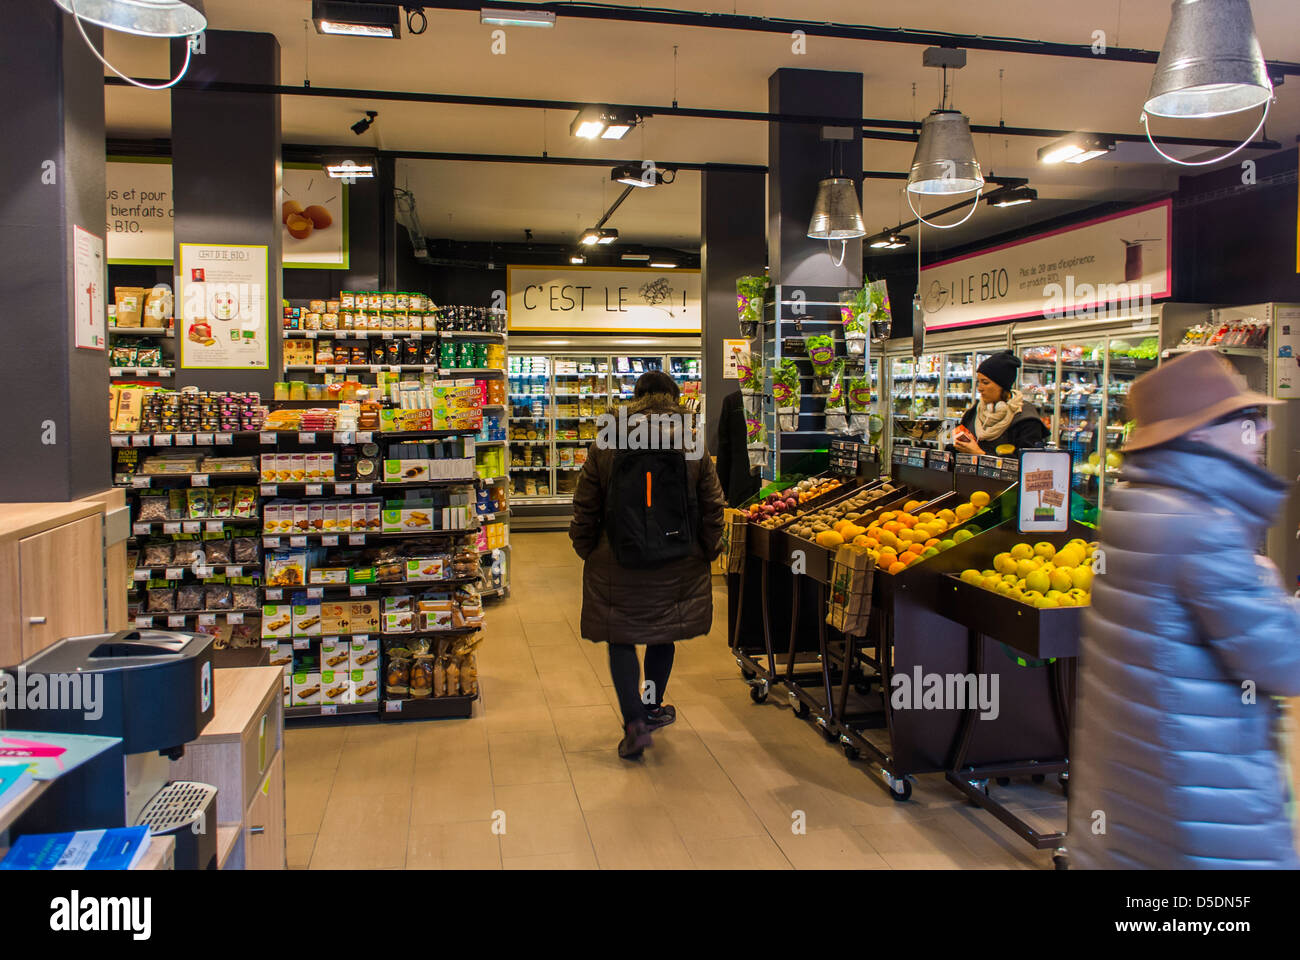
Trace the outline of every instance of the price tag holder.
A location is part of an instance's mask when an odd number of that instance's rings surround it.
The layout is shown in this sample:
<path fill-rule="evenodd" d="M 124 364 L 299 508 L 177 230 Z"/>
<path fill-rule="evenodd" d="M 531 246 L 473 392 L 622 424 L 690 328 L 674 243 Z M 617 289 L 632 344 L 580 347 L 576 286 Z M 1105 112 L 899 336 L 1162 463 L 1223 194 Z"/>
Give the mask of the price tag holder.
<path fill-rule="evenodd" d="M 175 442 L 176 446 L 194 446 L 194 434 L 175 434 Z"/>
<path fill-rule="evenodd" d="M 226 432 L 228 433 L 219 433 L 215 434 L 215 443 L 218 445 L 229 445 L 233 444 L 233 434 Z"/>
<path fill-rule="evenodd" d="M 170 535 L 179 535 L 182 531 L 182 524 L 178 521 L 167 521 L 163 523 L 163 533 Z"/>
<path fill-rule="evenodd" d="M 267 536 L 262 538 L 264 547 L 278 549 L 281 545 L 281 537 L 277 536 Z"/>
<path fill-rule="evenodd" d="M 110 445 L 115 448 L 127 447 L 130 443 L 130 439 L 127 435 L 115 434 L 110 436 Z"/>
<path fill-rule="evenodd" d="M 168 626 L 171 628 L 184 628 L 186 624 L 186 617 L 183 615 L 170 615 L 168 618 Z"/>
<path fill-rule="evenodd" d="M 305 547 L 307 544 L 307 537 L 304 535 L 295 535 L 290 537 L 290 547 Z"/>
<path fill-rule="evenodd" d="M 134 488 L 147 488 L 151 486 L 151 476 L 145 475 L 132 475 L 131 486 Z"/>
<path fill-rule="evenodd" d="M 293 650 L 306 650 L 310 649 L 310 638 L 299 637 L 293 639 Z"/>
<path fill-rule="evenodd" d="M 977 475 L 978 471 L 977 466 L 978 457 L 974 455 L 962 453 L 955 453 L 955 472 L 959 475 Z"/>
<path fill-rule="evenodd" d="M 227 622 L 232 625 L 242 624 L 244 621 L 244 612 L 232 612 L 227 614 Z"/>
<path fill-rule="evenodd" d="M 368 367 L 369 372 L 373 373 L 377 373 L 383 370 L 383 364 L 369 364 Z"/>
<path fill-rule="evenodd" d="M 926 452 L 926 459 L 927 465 L 930 469 L 945 470 L 953 470 L 953 452 L 945 451 L 931 450 Z"/>
<path fill-rule="evenodd" d="M 324 365 L 315 365 L 313 369 L 315 373 L 323 374 L 327 372 L 327 367 Z"/>
<path fill-rule="evenodd" d="M 323 485 L 318 483 L 314 484 L 307 484 L 305 490 L 305 496 L 319 496 L 323 495 Z"/>
<path fill-rule="evenodd" d="M 164 578 L 168 580 L 179 580 L 183 578 L 184 574 L 184 569 L 179 567 L 170 567 L 165 570 Z"/>
<path fill-rule="evenodd" d="M 235 578 L 243 576 L 243 566 L 229 566 L 229 565 L 224 568 L 224 576 Z"/>
<path fill-rule="evenodd" d="M 323 588 L 319 587 L 309 587 L 307 590 L 307 595 L 309 599 L 319 599 L 323 598 Z"/>
<path fill-rule="evenodd" d="M 283 591 L 279 588 L 268 588 L 264 591 L 267 600 L 279 600 L 283 598 Z"/>
<path fill-rule="evenodd" d="M 389 701 L 385 701 L 385 711 L 391 713 L 398 713 L 402 712 L 402 705 L 404 701 L 398 700 L 391 700 Z"/>
<path fill-rule="evenodd" d="M 198 616 L 198 623 L 201 625 L 215 625 L 216 621 L 216 613 L 200 613 Z"/>
<path fill-rule="evenodd" d="M 135 617 L 135 626 L 139 628 L 149 628 L 153 626 L 154 620 L 153 616 L 144 615 Z"/>
<path fill-rule="evenodd" d="M 173 441 L 173 434 L 153 434 L 153 444 L 156 446 L 171 446 Z"/>
<path fill-rule="evenodd" d="M 194 436 L 196 445 L 207 446 L 213 445 L 214 441 L 214 434 L 210 433 L 196 433 Z"/>
<path fill-rule="evenodd" d="M 187 533 L 197 533 L 201 532 L 202 524 L 200 521 L 185 521 L 181 523 L 182 532 Z"/>
<path fill-rule="evenodd" d="M 360 431 L 356 433 L 356 442 L 361 443 L 369 443 L 373 441 L 373 431 Z"/>
<path fill-rule="evenodd" d="M 339 538 L 338 535 L 331 534 L 329 535 L 322 535 L 321 542 L 323 546 L 337 546 L 339 542 Z"/>
<path fill-rule="evenodd" d="M 353 431 L 334 431 L 332 440 L 334 444 L 348 444 L 353 443 Z"/>
<path fill-rule="evenodd" d="M 152 571 L 148 568 L 136 568 L 133 572 L 133 579 L 136 581 L 147 581 L 150 577 Z"/>
<path fill-rule="evenodd" d="M 195 575 L 200 578 L 205 578 L 213 576 L 213 568 L 208 565 L 195 565 L 194 570 Z"/>
<path fill-rule="evenodd" d="M 386 330 L 381 332 L 381 336 L 383 340 L 393 340 L 393 332 Z"/>
<path fill-rule="evenodd" d="M 334 372 L 337 374 L 347 374 L 347 365 L 341 365 L 334 365 Z"/>
<path fill-rule="evenodd" d="M 134 434 L 131 438 L 131 445 L 135 447 L 145 447 L 149 446 L 151 437 L 147 434 Z"/>
<path fill-rule="evenodd" d="M 337 704 L 321 704 L 321 716 L 333 716 L 337 714 Z"/>
<path fill-rule="evenodd" d="M 350 588 L 350 596 L 355 597 L 363 597 L 367 596 L 367 591 L 365 586 L 352 585 Z"/>
<path fill-rule="evenodd" d="M 365 534 L 350 534 L 348 540 L 349 546 L 363 546 L 366 542 Z"/>
<path fill-rule="evenodd" d="M 276 433 L 263 431 L 259 433 L 259 442 L 263 445 L 274 445 L 277 441 Z"/>
<path fill-rule="evenodd" d="M 369 495 L 373 494 L 373 483 L 369 482 L 364 483 L 358 483 L 356 486 L 356 493 L 359 495 Z"/>
<path fill-rule="evenodd" d="M 205 474 L 193 474 L 191 477 L 191 482 L 194 487 L 209 487 L 209 475 Z"/>
<path fill-rule="evenodd" d="M 389 364 L 388 369 L 392 372 L 402 372 L 402 364 Z"/>
<path fill-rule="evenodd" d="M 149 522 L 137 522 L 132 525 L 133 534 L 137 535 L 141 535 L 150 533 L 152 529 L 152 524 Z"/>
<path fill-rule="evenodd" d="M 276 497 L 278 488 L 276 484 L 260 484 L 260 494 L 264 496 Z"/>
<path fill-rule="evenodd" d="M 205 529 L 209 532 L 224 532 L 224 522 L 220 520 L 210 520 L 205 523 Z"/>
<path fill-rule="evenodd" d="M 315 432 L 309 431 L 300 431 L 298 434 L 298 439 L 300 443 L 307 444 L 314 444 L 316 441 L 316 436 Z"/>
<path fill-rule="evenodd" d="M 334 487 L 334 493 L 337 495 L 352 495 L 352 484 L 348 483 L 336 483 Z"/>

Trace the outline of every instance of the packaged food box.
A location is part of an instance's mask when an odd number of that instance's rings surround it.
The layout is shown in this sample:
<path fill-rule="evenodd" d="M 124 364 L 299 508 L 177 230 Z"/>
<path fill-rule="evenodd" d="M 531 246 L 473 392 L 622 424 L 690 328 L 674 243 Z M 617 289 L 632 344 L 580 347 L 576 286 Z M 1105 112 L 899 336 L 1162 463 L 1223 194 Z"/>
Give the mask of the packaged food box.
<path fill-rule="evenodd" d="M 381 531 L 385 533 L 400 533 L 403 529 L 403 511 L 400 509 L 386 509 L 382 511 L 381 524 Z"/>
<path fill-rule="evenodd" d="M 262 637 L 267 638 L 275 638 L 288 637 L 292 635 L 292 618 L 290 605 L 263 605 L 262 612 Z"/>
<path fill-rule="evenodd" d="M 428 480 L 430 476 L 430 461 L 426 459 L 388 459 L 383 462 L 385 482 L 415 482 Z"/>
<path fill-rule="evenodd" d="M 364 638 L 353 637 L 349 645 L 350 665 L 353 670 L 360 668 L 378 670 L 379 652 L 379 642 L 377 638 L 368 637 Z"/>
<path fill-rule="evenodd" d="M 263 646 L 268 650 L 268 665 L 281 667 L 287 679 L 292 673 L 293 659 L 293 646 L 291 641 L 263 641 Z"/>
<path fill-rule="evenodd" d="M 329 502 L 324 504 L 323 517 L 323 531 L 327 533 L 334 533 L 339 532 L 339 513 L 338 504 L 334 502 Z M 349 521 L 350 519 L 350 508 L 349 510 Z"/>
<path fill-rule="evenodd" d="M 292 632 L 294 636 L 321 636 L 321 605 L 317 604 L 292 605 Z"/>
<path fill-rule="evenodd" d="M 351 603 L 344 603 L 321 602 L 321 631 L 323 635 L 340 634 L 346 634 L 352 632 L 351 621 Z"/>
<path fill-rule="evenodd" d="M 345 667 L 338 669 L 322 669 L 321 676 L 322 695 L 321 704 L 348 704 L 352 702 L 352 686 L 349 669 Z"/>
<path fill-rule="evenodd" d="M 277 482 L 290 482 L 293 478 L 293 454 L 275 454 L 276 470 L 276 478 Z"/>
<path fill-rule="evenodd" d="M 315 670 L 301 672 L 295 671 L 292 677 L 292 682 L 291 686 L 292 696 L 291 702 L 293 706 L 319 705 L 322 701 L 321 673 Z"/>
<path fill-rule="evenodd" d="M 445 579 L 445 559 L 440 557 L 435 558 L 413 559 L 407 559 L 405 569 L 405 579 L 409 581 L 428 581 Z"/>
<path fill-rule="evenodd" d="M 306 583 L 306 553 L 294 551 L 279 551 L 265 557 L 266 575 L 266 585 L 270 587 L 300 587 Z"/>
<path fill-rule="evenodd" d="M 372 566 L 367 567 L 353 567 L 349 569 L 349 574 L 348 583 L 357 585 L 377 583 L 376 569 Z"/>
<path fill-rule="evenodd" d="M 364 502 L 355 502 L 352 509 L 351 528 L 352 532 L 366 532 L 368 529 L 368 514 L 369 510 L 368 505 Z"/>
<path fill-rule="evenodd" d="M 366 669 L 358 670 L 354 668 L 350 674 L 353 702 L 358 704 L 377 703 L 379 698 L 378 669 Z"/>
<path fill-rule="evenodd" d="M 313 483 L 322 480 L 321 460 L 323 455 L 318 453 L 309 453 L 305 455 L 305 481 Z"/>
<path fill-rule="evenodd" d="M 400 530 L 405 531 L 414 531 L 434 529 L 432 521 L 432 508 L 425 507 L 418 509 L 405 509 L 401 511 L 401 523 Z"/>
<path fill-rule="evenodd" d="M 310 518 L 310 504 L 302 503 L 292 505 L 293 524 L 292 529 L 292 533 L 303 534 L 310 532 L 311 527 Z"/>
<path fill-rule="evenodd" d="M 317 585 L 342 585 L 348 583 L 349 568 L 343 567 L 326 568 L 318 567 L 310 571 L 310 583 Z"/>
<path fill-rule="evenodd" d="M 356 634 L 367 634 L 378 631 L 380 624 L 378 602 L 371 600 L 366 601 L 353 601 L 351 605 L 351 633 Z"/>
<path fill-rule="evenodd" d="M 416 616 L 413 612 L 398 612 L 396 613 L 385 613 L 382 618 L 382 629 L 385 634 L 414 632 Z"/>
<path fill-rule="evenodd" d="M 291 454 L 291 475 L 288 479 L 294 482 L 305 482 L 307 475 L 306 454 Z"/>
<path fill-rule="evenodd" d="M 324 528 L 324 517 L 325 505 L 321 502 L 313 502 L 308 505 L 309 526 L 310 532 L 322 532 Z"/>
<path fill-rule="evenodd" d="M 329 670 L 345 670 L 349 668 L 350 658 L 350 648 L 347 642 L 337 637 L 326 636 L 322 639 L 320 647 L 321 665 L 322 672 Z"/>
<path fill-rule="evenodd" d="M 273 483 L 277 480 L 276 454 L 261 454 L 260 459 L 260 481 L 264 483 Z"/>
<path fill-rule="evenodd" d="M 424 631 L 444 630 L 453 628 L 453 603 L 449 600 L 441 600 L 439 601 L 427 601 L 421 604 L 420 623 L 420 629 Z"/>
<path fill-rule="evenodd" d="M 320 454 L 321 458 L 320 468 L 321 472 L 321 476 L 324 481 L 331 482 L 335 480 L 335 457 L 333 453 Z"/>
<path fill-rule="evenodd" d="M 411 612 L 415 607 L 415 603 L 414 599 L 411 595 L 401 594 L 386 596 L 382 602 L 382 610 L 385 614 L 401 612 Z"/>

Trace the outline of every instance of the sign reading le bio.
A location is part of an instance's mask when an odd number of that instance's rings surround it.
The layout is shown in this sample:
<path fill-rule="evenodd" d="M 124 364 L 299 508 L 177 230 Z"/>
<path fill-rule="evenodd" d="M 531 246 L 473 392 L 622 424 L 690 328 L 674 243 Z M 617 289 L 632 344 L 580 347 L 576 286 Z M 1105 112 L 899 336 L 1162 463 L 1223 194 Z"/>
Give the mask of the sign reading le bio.
<path fill-rule="evenodd" d="M 1153 300 L 1172 296 L 1170 228 L 1172 201 L 1166 200 L 928 266 L 921 269 L 919 289 L 926 330 L 940 330 L 1027 318 L 1078 319 L 1118 319 L 1149 309 Z"/>
<path fill-rule="evenodd" d="M 629 268 L 509 266 L 508 271 L 508 326 L 511 331 L 586 331 L 624 333 L 648 332 L 670 332 L 697 333 L 701 331 L 700 278 L 698 270 Z"/>

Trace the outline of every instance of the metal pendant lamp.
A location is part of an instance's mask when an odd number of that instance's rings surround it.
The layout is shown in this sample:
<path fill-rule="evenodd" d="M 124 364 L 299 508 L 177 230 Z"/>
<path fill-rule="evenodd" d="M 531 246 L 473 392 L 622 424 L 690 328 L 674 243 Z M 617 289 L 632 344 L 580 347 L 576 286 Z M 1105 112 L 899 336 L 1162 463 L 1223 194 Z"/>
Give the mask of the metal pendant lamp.
<path fill-rule="evenodd" d="M 907 192 L 921 194 L 958 194 L 982 189 L 985 183 L 976 154 L 968 119 L 958 110 L 935 109 L 923 121 L 907 184 Z"/>
<path fill-rule="evenodd" d="M 808 238 L 827 240 L 849 240 L 865 236 L 866 232 L 854 181 L 848 178 L 835 177 L 820 180 L 817 194 L 807 233 Z"/>
<path fill-rule="evenodd" d="M 1173 0 L 1171 20 L 1143 110 L 1149 115 L 1180 118 L 1211 118 L 1249 110 L 1268 102 L 1274 94 L 1253 22 L 1249 0 Z"/>
<path fill-rule="evenodd" d="M 151 37 L 178 37 L 189 36 L 203 31 L 207 25 L 202 0 L 53 0 L 60 8 L 84 20 L 116 31 Z"/>

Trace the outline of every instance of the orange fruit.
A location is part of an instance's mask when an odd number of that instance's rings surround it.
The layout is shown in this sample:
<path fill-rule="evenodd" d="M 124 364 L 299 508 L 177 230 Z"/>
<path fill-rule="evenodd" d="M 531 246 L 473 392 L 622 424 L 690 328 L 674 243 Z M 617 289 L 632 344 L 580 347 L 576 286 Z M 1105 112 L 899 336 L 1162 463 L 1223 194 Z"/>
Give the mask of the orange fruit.
<path fill-rule="evenodd" d="M 895 520 L 897 515 L 894 511 L 889 511 L 887 512 L 883 512 L 878 519 L 881 521 L 887 522 Z"/>
<path fill-rule="evenodd" d="M 903 528 L 903 524 L 896 520 L 892 520 L 883 524 L 883 530 L 890 533 L 896 534 Z"/>
<path fill-rule="evenodd" d="M 861 539 L 866 546 L 871 549 L 878 549 L 881 545 L 880 543 L 876 538 L 869 535 L 864 535 Z"/>
<path fill-rule="evenodd" d="M 888 574 L 893 575 L 898 574 L 907 569 L 907 564 L 900 561 L 896 561 L 890 565 L 885 569 Z M 884 566 L 883 561 L 881 566 Z"/>
<path fill-rule="evenodd" d="M 916 543 L 912 543 L 906 550 L 904 555 L 900 555 L 901 560 L 907 554 L 917 555 L 921 554 L 926 549 L 922 544 Z"/>
<path fill-rule="evenodd" d="M 869 542 L 867 537 L 864 535 L 860 535 L 853 538 L 852 543 L 857 546 L 871 547 L 873 542 Z"/>
<path fill-rule="evenodd" d="M 880 550 L 879 559 L 879 566 L 886 569 L 890 566 L 898 561 L 898 556 L 896 552 L 890 549 Z"/>
<path fill-rule="evenodd" d="M 924 541 L 924 547 L 928 548 L 931 547 L 937 547 L 940 545 L 940 541 L 936 538 L 932 538 Z"/>
<path fill-rule="evenodd" d="M 913 563 L 917 562 L 921 559 L 921 555 L 918 553 L 910 553 L 910 552 L 900 556 L 900 562 L 910 565 Z"/>

